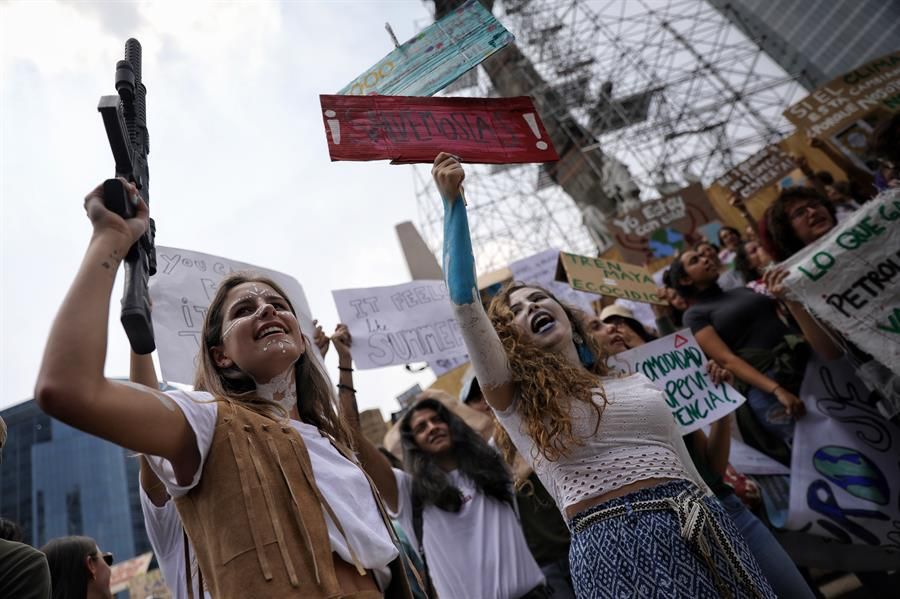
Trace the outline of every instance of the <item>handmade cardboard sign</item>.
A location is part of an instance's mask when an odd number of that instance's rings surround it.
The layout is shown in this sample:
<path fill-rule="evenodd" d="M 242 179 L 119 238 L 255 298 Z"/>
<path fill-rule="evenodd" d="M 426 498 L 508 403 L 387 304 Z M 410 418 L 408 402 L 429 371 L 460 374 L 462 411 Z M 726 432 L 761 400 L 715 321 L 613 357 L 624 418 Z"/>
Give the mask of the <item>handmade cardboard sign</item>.
<path fill-rule="evenodd" d="M 662 304 L 667 303 L 656 295 L 657 285 L 645 268 L 629 264 L 604 259 L 576 255 L 560 251 L 555 280 L 568 282 L 572 289 L 640 302 Z"/>
<path fill-rule="evenodd" d="M 894 372 L 900 376 L 900 190 L 895 189 L 883 192 L 864 205 L 828 234 L 782 263 L 790 272 L 785 282 L 792 298 L 802 302 L 810 313 L 821 319 Z"/>
<path fill-rule="evenodd" d="M 432 98 L 389 96 L 360 96 L 320 95 L 320 101 L 331 160 L 367 161 L 389 159 L 395 164 L 431 163 L 440 151 L 450 152 L 469 163 L 521 163 L 554 161 L 558 158 L 531 99 L 527 97 L 501 98 Z"/>
<path fill-rule="evenodd" d="M 806 132 L 808 136 L 826 139 L 842 130 L 852 123 L 875 111 L 890 112 L 900 110 L 900 49 L 869 62 L 852 71 L 841 76 L 818 88 L 809 95 L 787 109 L 783 115 L 799 129 Z"/>
<path fill-rule="evenodd" d="M 373 288 L 336 290 L 332 292 L 340 319 L 347 325 L 354 340 L 352 351 L 354 363 L 361 370 L 414 362 L 436 363 L 440 360 L 466 357 L 466 349 L 452 310 L 445 282 L 420 280 L 395 286 Z"/>
<path fill-rule="evenodd" d="M 729 192 L 737 195 L 745 201 L 764 188 L 778 182 L 782 177 L 798 167 L 791 157 L 778 144 L 773 144 L 764 148 L 718 178 L 715 182 Z"/>
<path fill-rule="evenodd" d="M 303 332 L 311 340 L 315 332 L 308 302 L 302 287 L 294 278 L 282 273 L 222 257 L 181 249 L 157 246 L 158 271 L 150 280 L 150 295 L 153 303 L 152 316 L 162 377 L 165 381 L 192 385 L 197 364 L 198 352 L 201 346 L 201 332 L 206 312 L 222 278 L 235 271 L 250 271 L 270 278 L 283 287 L 295 309 Z M 318 349 L 312 349 L 318 357 Z"/>
<path fill-rule="evenodd" d="M 597 299 L 595 294 L 575 290 L 567 284 L 556 280 L 556 273 L 560 251 L 555 249 L 549 249 L 539 253 L 511 263 L 509 265 L 513 280 L 528 284 L 534 284 L 545 288 L 550 291 L 562 302 L 578 307 L 590 314 L 594 314 L 593 302 Z"/>
<path fill-rule="evenodd" d="M 514 36 L 477 0 L 470 0 L 401 45 L 364 72 L 337 93 L 344 95 L 378 95 L 431 96 L 444 88 L 488 57 L 514 40 Z"/>
<path fill-rule="evenodd" d="M 624 259 L 635 264 L 645 264 L 648 259 L 659 258 L 671 256 L 700 239 L 702 226 L 717 219 L 717 215 L 700 183 L 695 183 L 672 194 L 665 195 L 658 199 L 642 202 L 640 206 L 623 215 L 608 220 L 607 224 Z"/>
<path fill-rule="evenodd" d="M 897 458 L 900 447 L 900 428 L 884 418 L 872 408 L 870 392 L 855 375 L 855 368 L 845 359 L 823 362 L 814 355 L 807 367 L 799 395 L 806 408 L 806 414 L 796 422 L 791 457 L 790 506 L 786 528 L 805 531 L 845 544 L 876 546 L 894 550 L 893 563 L 897 563 L 896 551 L 900 548 L 900 471 Z"/>
<path fill-rule="evenodd" d="M 653 382 L 662 392 L 682 435 L 692 432 L 727 415 L 739 407 L 746 400 L 739 392 L 726 383 L 714 384 L 707 373 L 707 359 L 688 328 L 673 334 L 610 357 L 607 363 L 615 369 L 631 373 L 641 373 Z"/>

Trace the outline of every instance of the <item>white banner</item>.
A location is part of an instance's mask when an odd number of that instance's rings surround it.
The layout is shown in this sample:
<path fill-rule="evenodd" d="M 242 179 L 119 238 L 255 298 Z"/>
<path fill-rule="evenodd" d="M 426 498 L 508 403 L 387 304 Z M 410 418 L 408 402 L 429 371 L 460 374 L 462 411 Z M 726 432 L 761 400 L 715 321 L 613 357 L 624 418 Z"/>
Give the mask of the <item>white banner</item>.
<path fill-rule="evenodd" d="M 824 363 L 813 358 L 807 367 L 800 395 L 808 412 L 796 422 L 792 452 L 789 513 L 786 528 L 805 531 L 842 542 L 900 549 L 900 428 L 883 418 L 874 406 L 874 398 L 855 375 L 852 367 L 845 359 Z"/>
<path fill-rule="evenodd" d="M 193 384 L 201 340 L 202 325 L 209 305 L 222 278 L 234 271 L 251 271 L 270 278 L 284 289 L 297 312 L 302 331 L 311 341 L 314 335 L 310 309 L 302 287 L 295 278 L 282 273 L 225 258 L 187 250 L 157 246 L 157 272 L 150 280 L 150 295 L 153 303 L 152 317 L 162 378 L 166 381 L 187 384 Z M 317 348 L 312 350 L 318 358 Z"/>
<path fill-rule="evenodd" d="M 728 462 L 739 472 L 743 474 L 758 475 L 789 475 L 790 471 L 788 467 L 783 464 L 778 462 L 759 451 L 732 437 Z"/>
<path fill-rule="evenodd" d="M 737 390 L 725 383 L 714 384 L 707 373 L 707 359 L 689 330 L 684 329 L 671 335 L 610 357 L 607 362 L 611 367 L 628 372 L 640 372 L 651 380 L 662 392 L 682 435 L 692 432 L 731 413 L 746 400 Z"/>
<path fill-rule="evenodd" d="M 811 313 L 826 322 L 852 342 L 876 358 L 900 376 L 900 190 L 888 190 L 865 204 L 831 232 L 784 262 L 791 272 L 785 282 L 794 297 L 803 303 Z"/>
<path fill-rule="evenodd" d="M 368 369 L 419 362 L 427 362 L 434 367 L 443 361 L 466 357 L 466 349 L 452 310 L 446 285 L 443 281 L 418 280 L 400 285 L 385 287 L 336 290 L 332 292 L 340 319 L 348 326 L 353 339 L 352 353 L 357 369 Z"/>
<path fill-rule="evenodd" d="M 596 295 L 575 290 L 568 283 L 556 281 L 555 279 L 560 252 L 556 249 L 549 249 L 529 257 L 510 263 L 509 268 L 512 273 L 513 280 L 529 284 L 535 284 L 544 288 L 551 292 L 562 302 L 575 306 L 591 315 L 595 314 L 592 302 L 598 299 Z"/>

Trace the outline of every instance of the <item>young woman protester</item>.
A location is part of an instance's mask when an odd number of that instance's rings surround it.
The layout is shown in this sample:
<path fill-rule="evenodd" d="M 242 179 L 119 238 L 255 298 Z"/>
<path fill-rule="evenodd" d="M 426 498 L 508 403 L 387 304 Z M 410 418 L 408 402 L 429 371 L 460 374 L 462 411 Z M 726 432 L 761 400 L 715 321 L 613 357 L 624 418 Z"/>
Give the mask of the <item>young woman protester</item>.
<path fill-rule="evenodd" d="M 521 455 L 528 460 L 569 521 L 572 534 L 569 565 L 578 598 L 635 596 L 654 597 L 771 597 L 775 596 L 738 531 L 708 490 L 692 465 L 661 393 L 644 376 L 608 377 L 597 345 L 574 314 L 545 290 L 521 285 L 507 287 L 492 301 L 490 319 L 481 306 L 464 202 L 460 192 L 465 173 L 457 157 L 442 152 L 436 159 L 432 171 L 445 207 L 444 269 L 453 308 L 484 395 Z"/>
<path fill-rule="evenodd" d="M 367 599 L 410 596 L 391 528 L 371 485 L 346 448 L 351 440 L 334 410 L 330 385 L 316 359 L 308 354 L 309 342 L 301 332 L 293 306 L 276 283 L 256 275 L 234 274 L 222 280 L 205 316 L 194 391 L 165 393 L 140 385 L 109 380 L 103 375 L 110 296 L 119 262 L 148 226 L 148 210 L 141 199 L 136 217 L 124 220 L 104 207 L 102 185 L 85 198 L 85 207 L 94 229 L 85 258 L 52 327 L 36 387 L 35 397 L 44 411 L 70 425 L 145 455 L 173 500 L 195 550 L 206 587 L 214 597 L 255 596 L 341 597 Z M 128 193 L 137 197 L 137 189 L 126 183 Z"/>
<path fill-rule="evenodd" d="M 339 356 L 341 408 L 355 433 L 363 465 L 381 492 L 386 504 L 410 540 L 419 548 L 435 592 L 440 598 L 475 597 L 486 599 L 540 599 L 552 596 L 544 583 L 544 576 L 530 552 L 517 517 L 511 476 L 499 454 L 473 429 L 436 399 L 419 399 L 403 416 L 400 426 L 406 472 L 392 468 L 386 458 L 361 434 L 352 379 L 351 337 L 346 325 L 339 325 L 331 339 Z"/>
<path fill-rule="evenodd" d="M 728 464 L 731 442 L 730 417 L 726 416 L 710 424 L 709 435 L 700 429 L 682 437 L 693 462 L 703 479 L 716 496 L 750 548 L 770 584 L 778 597 L 811 599 L 815 596 L 806 581 L 789 556 L 770 531 L 744 504 L 724 478 Z M 612 357 L 644 344 L 644 340 L 638 338 L 635 345 L 629 344 L 627 335 L 623 335 L 623 327 L 635 326 L 627 323 L 610 324 L 584 315 L 592 335 L 600 345 L 604 356 Z M 711 380 L 716 384 L 722 381 L 733 383 L 733 375 L 714 361 L 708 361 L 707 365 Z"/>
<path fill-rule="evenodd" d="M 113 557 L 111 553 L 101 551 L 93 538 L 81 536 L 69 536 L 53 539 L 40 549 L 46 555 L 51 577 L 52 599 L 112 599 L 110 585 Z"/>

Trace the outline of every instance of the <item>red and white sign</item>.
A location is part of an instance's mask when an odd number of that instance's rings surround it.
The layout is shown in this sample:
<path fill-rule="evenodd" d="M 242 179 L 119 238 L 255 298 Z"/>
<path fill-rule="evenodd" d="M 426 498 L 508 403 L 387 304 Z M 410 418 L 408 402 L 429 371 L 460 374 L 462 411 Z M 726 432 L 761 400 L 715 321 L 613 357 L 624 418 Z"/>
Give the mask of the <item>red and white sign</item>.
<path fill-rule="evenodd" d="M 524 97 L 486 99 L 482 98 L 436 98 L 420 97 L 321 95 L 320 100 L 331 160 L 367 161 L 388 159 L 396 164 L 431 163 L 440 151 L 455 153 L 463 162 L 499 164 L 558 161 L 558 156 L 530 98 Z"/>
<path fill-rule="evenodd" d="M 122 562 L 116 563 L 111 566 L 110 583 L 110 588 L 113 595 L 127 589 L 129 582 L 136 576 L 146 573 L 153 556 L 153 552 L 148 552 Z"/>

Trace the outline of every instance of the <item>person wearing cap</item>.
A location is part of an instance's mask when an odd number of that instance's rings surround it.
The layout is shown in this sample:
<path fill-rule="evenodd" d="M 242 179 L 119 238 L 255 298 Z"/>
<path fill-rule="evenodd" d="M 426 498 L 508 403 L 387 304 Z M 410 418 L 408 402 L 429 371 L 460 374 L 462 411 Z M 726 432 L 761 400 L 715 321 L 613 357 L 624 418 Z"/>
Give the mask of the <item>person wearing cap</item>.
<path fill-rule="evenodd" d="M 49 599 L 51 595 L 51 582 L 49 566 L 45 554 L 26 544 L 0 538 L 0 597 L 12 597 L 24 599 Z M 0 417 L 0 459 L 2 459 L 2 450 L 7 438 L 7 428 L 4 420 Z"/>
<path fill-rule="evenodd" d="M 631 310 L 623 306 L 616 304 L 611 304 L 603 309 L 600 314 L 599 319 L 602 323 L 614 326 L 624 338 L 629 347 L 633 347 L 639 344 L 638 342 L 646 343 L 654 340 L 657 338 L 647 331 L 645 327 L 635 318 Z"/>

